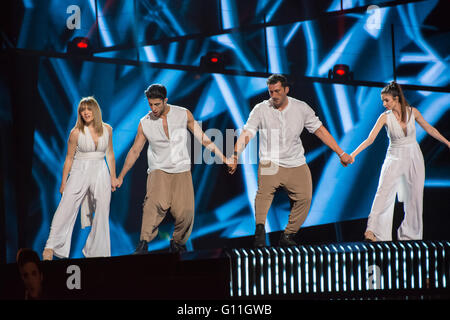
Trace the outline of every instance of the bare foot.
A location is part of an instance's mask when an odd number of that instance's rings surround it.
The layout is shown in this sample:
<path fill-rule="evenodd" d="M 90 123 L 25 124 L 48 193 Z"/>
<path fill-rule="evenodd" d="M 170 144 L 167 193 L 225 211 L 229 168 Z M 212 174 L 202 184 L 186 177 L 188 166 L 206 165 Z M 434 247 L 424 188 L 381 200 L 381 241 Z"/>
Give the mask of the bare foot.
<path fill-rule="evenodd" d="M 377 240 L 377 239 L 373 232 L 371 231 L 366 231 L 364 234 L 364 236 L 365 240 L 373 242 L 376 242 Z"/>
<path fill-rule="evenodd" d="M 43 258 L 43 260 L 52 260 L 53 258 L 53 250 L 48 248 L 45 248 L 42 254 Z"/>

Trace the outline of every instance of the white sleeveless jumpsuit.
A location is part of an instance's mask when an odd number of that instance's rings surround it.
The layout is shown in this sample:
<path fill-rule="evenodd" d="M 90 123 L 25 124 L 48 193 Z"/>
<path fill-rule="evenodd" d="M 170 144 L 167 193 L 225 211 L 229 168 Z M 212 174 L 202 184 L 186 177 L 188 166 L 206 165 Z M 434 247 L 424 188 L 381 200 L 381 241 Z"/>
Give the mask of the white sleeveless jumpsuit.
<path fill-rule="evenodd" d="M 393 215 L 396 194 L 399 201 L 404 203 L 405 216 L 397 232 L 398 240 L 418 240 L 422 239 L 423 231 L 423 222 L 422 218 L 423 208 L 423 193 L 425 177 L 425 169 L 423 156 L 416 138 L 415 119 L 414 114 L 410 108 L 411 113 L 407 123 L 407 134 L 405 134 L 394 114 L 390 111 L 386 111 L 386 128 L 389 139 L 389 145 L 384 163 L 382 167 L 377 190 L 372 206 L 368 221 L 367 231 L 372 231 L 378 240 L 383 241 L 392 241 L 392 236 Z"/>
<path fill-rule="evenodd" d="M 61 200 L 52 220 L 49 237 L 45 247 L 53 250 L 55 256 L 65 258 L 69 257 L 72 232 L 81 205 L 81 223 L 83 228 L 87 226 L 92 225 L 88 238 L 82 251 L 85 257 L 102 257 L 110 256 L 110 243 L 109 216 L 111 193 L 111 183 L 109 171 L 104 159 L 109 141 L 109 131 L 103 125 L 103 135 L 99 138 L 97 148 L 88 128 L 84 127 L 84 132 L 79 132 L 77 148 L 71 169 Z"/>

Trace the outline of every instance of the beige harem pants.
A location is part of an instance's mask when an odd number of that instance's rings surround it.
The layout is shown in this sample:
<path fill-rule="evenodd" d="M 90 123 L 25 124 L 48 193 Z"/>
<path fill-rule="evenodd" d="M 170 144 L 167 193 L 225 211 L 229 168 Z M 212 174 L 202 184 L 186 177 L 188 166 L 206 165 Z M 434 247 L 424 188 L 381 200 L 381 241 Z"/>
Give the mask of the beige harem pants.
<path fill-rule="evenodd" d="M 148 174 L 147 183 L 147 191 L 143 206 L 143 211 L 142 226 L 140 240 L 144 240 L 148 242 L 152 241 L 158 234 L 158 228 L 169 210 L 175 220 L 174 229 L 172 240 L 178 244 L 183 245 L 186 243 L 192 231 L 194 220 L 194 193 L 191 172 L 187 171 L 179 173 L 168 173 L 161 170 L 153 170 Z"/>
<path fill-rule="evenodd" d="M 306 218 L 310 208 L 312 196 L 312 182 L 310 170 L 307 164 L 292 168 L 287 168 L 275 165 L 271 162 L 267 164 L 260 163 L 258 169 L 258 188 L 255 200 L 255 214 L 256 224 L 265 224 L 267 214 L 272 202 L 276 190 L 281 187 L 286 190 L 291 202 L 291 208 L 288 223 L 285 229 L 286 234 L 297 233 Z"/>

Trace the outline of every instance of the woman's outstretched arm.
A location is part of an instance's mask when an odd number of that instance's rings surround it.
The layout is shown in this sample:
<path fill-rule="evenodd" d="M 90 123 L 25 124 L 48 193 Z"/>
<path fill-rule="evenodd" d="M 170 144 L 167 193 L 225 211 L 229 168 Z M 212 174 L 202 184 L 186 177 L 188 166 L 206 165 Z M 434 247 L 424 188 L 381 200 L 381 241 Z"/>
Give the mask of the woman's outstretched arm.
<path fill-rule="evenodd" d="M 443 143 L 449 148 L 450 148 L 450 142 L 435 128 L 426 121 L 421 114 L 417 108 L 412 108 L 415 118 L 418 124 L 430 135 L 434 138 Z"/>
<path fill-rule="evenodd" d="M 386 119 L 387 115 L 385 113 L 381 114 L 371 131 L 367 139 L 362 142 L 351 154 L 353 161 L 357 155 L 373 143 L 374 141 L 381 129 L 386 123 Z"/>

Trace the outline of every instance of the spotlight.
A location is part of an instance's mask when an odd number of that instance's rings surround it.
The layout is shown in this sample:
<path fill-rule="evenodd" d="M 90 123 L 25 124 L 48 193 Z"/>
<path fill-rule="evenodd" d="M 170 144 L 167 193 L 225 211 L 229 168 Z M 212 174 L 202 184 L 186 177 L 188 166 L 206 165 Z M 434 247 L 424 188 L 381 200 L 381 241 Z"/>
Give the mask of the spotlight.
<path fill-rule="evenodd" d="M 333 70 L 329 70 L 328 77 L 329 79 L 346 80 L 353 80 L 353 72 L 351 72 L 349 66 L 344 64 L 338 64 L 333 67 Z"/>
<path fill-rule="evenodd" d="M 206 71 L 213 72 L 219 72 L 224 70 L 225 68 L 225 58 L 221 53 L 215 52 L 208 52 L 207 54 L 201 57 L 200 62 L 200 68 Z"/>
<path fill-rule="evenodd" d="M 89 42 L 89 38 L 83 37 L 76 37 L 70 41 L 67 46 L 67 53 L 75 54 L 80 55 L 91 55 L 91 48 Z"/>

